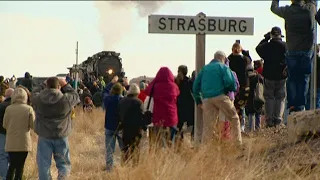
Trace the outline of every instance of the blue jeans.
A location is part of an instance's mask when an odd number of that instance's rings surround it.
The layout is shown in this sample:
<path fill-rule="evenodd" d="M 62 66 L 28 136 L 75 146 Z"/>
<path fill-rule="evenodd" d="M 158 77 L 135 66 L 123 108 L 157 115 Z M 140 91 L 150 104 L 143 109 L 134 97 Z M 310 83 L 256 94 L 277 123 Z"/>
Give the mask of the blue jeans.
<path fill-rule="evenodd" d="M 68 137 L 61 138 L 57 139 L 49 139 L 41 137 L 38 138 L 37 160 L 38 170 L 39 176 L 39 180 L 51 180 L 52 178 L 50 171 L 52 157 L 52 155 L 56 163 L 56 166 L 58 170 L 58 180 L 61 180 L 69 176 L 71 169 L 71 165 L 69 151 L 69 146 Z"/>
<path fill-rule="evenodd" d="M 312 63 L 314 54 L 313 51 L 288 51 L 286 54 L 286 61 L 288 69 L 287 89 L 287 93 L 288 107 L 294 107 L 293 111 L 300 111 L 304 110 L 307 101 L 306 98 L 308 92 L 309 86 L 310 76 L 312 69 Z"/>
<path fill-rule="evenodd" d="M 319 109 L 320 107 L 320 88 L 317 88 L 316 103 L 316 109 Z M 309 89 L 307 97 L 307 103 L 305 108 L 306 110 L 310 110 L 310 89 Z"/>
<path fill-rule="evenodd" d="M 4 134 L 0 134 L 0 179 L 6 179 L 7 172 L 9 163 L 9 156 L 7 152 L 5 152 L 6 135 Z"/>
<path fill-rule="evenodd" d="M 114 162 L 113 159 L 113 155 L 115 151 L 116 140 L 118 140 L 118 143 L 121 150 L 122 150 L 124 146 L 123 143 L 121 135 L 112 130 L 105 129 L 105 136 L 106 154 L 106 169 L 107 171 L 111 171 L 113 167 Z"/>
<path fill-rule="evenodd" d="M 260 129 L 261 114 L 260 113 L 256 113 L 254 114 L 250 114 L 248 115 L 249 125 L 249 131 L 253 130 Z M 253 116 L 255 116 L 255 123 L 253 120 Z M 254 128 L 253 126 L 254 124 Z"/>

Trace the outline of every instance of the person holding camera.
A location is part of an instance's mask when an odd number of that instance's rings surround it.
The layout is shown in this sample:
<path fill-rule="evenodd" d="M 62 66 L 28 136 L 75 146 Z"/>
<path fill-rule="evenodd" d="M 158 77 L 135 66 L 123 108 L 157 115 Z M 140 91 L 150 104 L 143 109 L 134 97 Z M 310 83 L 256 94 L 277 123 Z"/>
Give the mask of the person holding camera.
<path fill-rule="evenodd" d="M 272 12 L 285 20 L 286 34 L 286 42 L 288 50 L 286 53 L 286 59 L 288 74 L 288 81 L 287 79 L 288 91 L 287 89 L 288 97 L 287 96 L 289 111 L 303 111 L 305 108 L 307 100 L 306 98 L 309 87 L 310 76 L 312 71 L 312 60 L 314 56 L 315 33 L 316 19 L 316 0 L 291 0 L 292 2 L 291 6 L 279 7 L 279 0 L 272 0 L 271 10 Z"/>
<path fill-rule="evenodd" d="M 63 179 L 68 178 L 71 168 L 69 145 L 68 138 L 72 130 L 72 115 L 74 112 L 74 107 L 80 102 L 78 93 L 63 79 L 59 79 L 56 77 L 50 77 L 45 82 L 46 87 L 41 92 L 40 89 L 34 89 L 32 96 L 32 104 L 34 108 L 36 116 L 35 125 L 35 131 L 38 136 L 37 155 L 37 160 L 39 179 L 52 179 L 50 171 L 52 155 L 56 163 L 56 167 L 58 168 L 58 179 Z"/>
<path fill-rule="evenodd" d="M 233 44 L 232 49 L 232 54 L 228 56 L 230 69 L 236 73 L 240 85 L 239 94 L 238 92 L 235 98 L 234 103 L 234 104 L 237 110 L 241 123 L 241 131 L 245 133 L 245 108 L 248 98 L 250 89 L 249 86 L 249 79 L 248 70 L 253 69 L 252 64 L 252 60 L 250 56 L 248 51 L 243 50 L 242 46 L 237 42 Z"/>
<path fill-rule="evenodd" d="M 263 40 L 259 43 L 256 49 L 257 54 L 264 60 L 263 77 L 264 75 L 264 91 L 265 107 L 265 111 L 266 123 L 267 127 L 271 127 L 276 126 L 281 124 L 285 106 L 286 90 L 286 77 L 287 79 L 286 71 L 285 54 L 287 50 L 286 43 L 282 40 L 283 36 L 279 27 L 273 27 L 270 32 L 266 33 Z"/>

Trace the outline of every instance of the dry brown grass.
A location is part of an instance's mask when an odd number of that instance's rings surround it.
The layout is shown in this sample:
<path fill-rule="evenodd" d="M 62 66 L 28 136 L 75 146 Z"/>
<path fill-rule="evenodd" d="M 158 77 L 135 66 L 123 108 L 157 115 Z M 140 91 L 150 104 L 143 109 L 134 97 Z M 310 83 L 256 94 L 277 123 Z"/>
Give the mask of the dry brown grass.
<path fill-rule="evenodd" d="M 177 153 L 167 149 L 156 153 L 149 153 L 145 147 L 142 151 L 142 154 L 139 165 L 134 168 L 128 166 L 124 167 L 117 165 L 113 173 L 108 173 L 102 170 L 105 168 L 104 118 L 104 113 L 100 110 L 95 110 L 94 114 L 88 115 L 78 111 L 74 126 L 73 134 L 69 137 L 70 145 L 72 168 L 72 173 L 70 179 L 79 180 L 93 179 L 98 180 L 102 179 L 113 180 L 221 180 L 251 180 L 260 179 L 264 180 L 295 179 L 313 180 L 320 179 L 320 168 L 316 165 L 319 161 L 320 144 L 318 140 L 293 146 L 285 144 L 286 134 L 285 130 L 270 130 L 261 132 L 251 137 L 244 138 L 245 146 L 245 150 L 237 149 L 216 143 L 196 150 L 189 148 L 187 143 L 182 148 L 182 152 Z M 37 137 L 33 134 L 34 144 L 33 151 L 28 157 L 25 172 L 26 179 L 37 179 L 37 174 L 36 163 L 35 159 L 36 155 L 36 145 Z M 56 169 L 53 164 L 52 173 L 54 178 L 57 174 Z M 115 153 L 119 156 L 119 152 Z"/>

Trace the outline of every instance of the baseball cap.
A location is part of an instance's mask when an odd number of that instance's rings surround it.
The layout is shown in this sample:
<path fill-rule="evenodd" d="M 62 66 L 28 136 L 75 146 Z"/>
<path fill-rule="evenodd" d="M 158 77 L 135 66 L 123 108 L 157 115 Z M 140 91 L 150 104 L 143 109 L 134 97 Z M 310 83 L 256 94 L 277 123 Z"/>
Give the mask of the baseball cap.
<path fill-rule="evenodd" d="M 280 35 L 282 37 L 284 37 L 281 32 L 281 29 L 278 27 L 273 27 L 271 31 L 272 36 L 273 35 L 277 35 L 275 36 Z"/>

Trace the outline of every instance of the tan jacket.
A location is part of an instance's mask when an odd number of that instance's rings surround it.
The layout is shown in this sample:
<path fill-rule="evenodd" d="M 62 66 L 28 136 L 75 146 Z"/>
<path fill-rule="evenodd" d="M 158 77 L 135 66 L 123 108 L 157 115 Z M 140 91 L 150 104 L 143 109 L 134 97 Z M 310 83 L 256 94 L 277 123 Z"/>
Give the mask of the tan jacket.
<path fill-rule="evenodd" d="M 33 108 L 26 104 L 17 102 L 7 107 L 4 117 L 3 126 L 6 130 L 7 131 L 6 138 L 6 143 L 5 148 L 6 152 L 32 151 L 32 143 L 31 138 L 30 129 L 33 129 L 34 122 L 35 118 L 35 114 Z"/>

